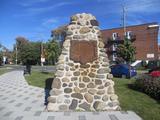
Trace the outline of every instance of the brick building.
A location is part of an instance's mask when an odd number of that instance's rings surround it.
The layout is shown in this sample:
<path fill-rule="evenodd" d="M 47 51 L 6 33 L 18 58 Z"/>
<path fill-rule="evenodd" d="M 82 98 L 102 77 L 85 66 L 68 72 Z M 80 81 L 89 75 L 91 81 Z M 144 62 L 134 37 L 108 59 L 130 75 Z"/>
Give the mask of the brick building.
<path fill-rule="evenodd" d="M 123 43 L 123 40 L 125 36 L 131 40 L 133 44 L 136 48 L 136 60 L 154 60 L 159 58 L 158 52 L 159 54 L 158 41 L 158 35 L 159 25 L 156 23 L 146 23 L 148 24 L 144 24 L 131 26 L 126 27 L 125 34 L 123 27 L 118 28 L 108 29 L 102 30 L 102 35 L 106 45 L 108 55 L 110 60 L 115 61 L 116 61 L 116 51 L 117 45 Z"/>

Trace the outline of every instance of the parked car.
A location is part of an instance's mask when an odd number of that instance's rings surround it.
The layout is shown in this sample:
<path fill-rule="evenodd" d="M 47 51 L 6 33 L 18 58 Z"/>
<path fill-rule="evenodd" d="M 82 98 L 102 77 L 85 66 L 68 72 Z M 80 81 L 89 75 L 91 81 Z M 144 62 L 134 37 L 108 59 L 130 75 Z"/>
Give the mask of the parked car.
<path fill-rule="evenodd" d="M 147 67 L 149 69 L 158 69 L 156 68 L 160 67 L 160 60 L 151 60 L 153 61 L 149 61 Z"/>
<path fill-rule="evenodd" d="M 150 74 L 151 76 L 156 77 L 160 77 L 160 71 L 152 71 Z"/>
<path fill-rule="evenodd" d="M 160 67 L 156 67 L 156 68 L 149 70 L 149 74 L 154 77 L 160 77 Z"/>
<path fill-rule="evenodd" d="M 133 67 L 127 64 L 116 64 L 118 65 L 114 65 L 110 67 L 111 69 L 111 74 L 115 77 L 121 77 L 130 78 L 137 75 L 136 69 Z"/>

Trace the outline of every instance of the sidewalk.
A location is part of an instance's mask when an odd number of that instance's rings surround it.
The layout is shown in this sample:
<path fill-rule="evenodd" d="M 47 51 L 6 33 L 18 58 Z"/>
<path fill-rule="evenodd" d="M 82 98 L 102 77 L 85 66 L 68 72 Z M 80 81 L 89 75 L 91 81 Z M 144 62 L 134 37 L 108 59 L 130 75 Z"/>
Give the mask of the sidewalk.
<path fill-rule="evenodd" d="M 41 88 L 30 86 L 25 80 L 23 76 L 23 71 L 13 71 L 8 73 L 7 73 L 0 76 L 0 120 L 142 120 L 135 113 L 130 111 L 126 112 L 118 112 L 120 111 L 114 112 L 45 112 L 45 106 L 43 105 L 44 101 L 44 90 Z"/>

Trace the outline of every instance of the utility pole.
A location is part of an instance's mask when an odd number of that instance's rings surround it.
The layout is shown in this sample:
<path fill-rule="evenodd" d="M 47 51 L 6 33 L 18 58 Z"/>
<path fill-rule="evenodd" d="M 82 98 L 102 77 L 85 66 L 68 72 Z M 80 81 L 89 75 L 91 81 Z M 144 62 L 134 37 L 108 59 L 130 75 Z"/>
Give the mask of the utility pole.
<path fill-rule="evenodd" d="M 17 64 L 17 41 L 16 43 L 16 66 Z"/>
<path fill-rule="evenodd" d="M 123 14 L 122 21 L 124 36 L 126 32 L 126 10 L 125 5 L 121 6 L 123 7 Z"/>

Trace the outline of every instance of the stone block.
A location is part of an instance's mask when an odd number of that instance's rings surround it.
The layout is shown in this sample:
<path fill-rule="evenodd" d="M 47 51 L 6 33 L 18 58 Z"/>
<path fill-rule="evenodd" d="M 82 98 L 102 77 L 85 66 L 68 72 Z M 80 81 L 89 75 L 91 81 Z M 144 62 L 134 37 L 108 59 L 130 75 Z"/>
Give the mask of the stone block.
<path fill-rule="evenodd" d="M 103 95 L 105 92 L 105 90 L 98 90 L 97 93 L 99 95 Z"/>
<path fill-rule="evenodd" d="M 68 110 L 68 106 L 66 105 L 60 105 L 59 108 L 60 111 L 67 111 Z"/>
<path fill-rule="evenodd" d="M 53 80 L 52 87 L 53 88 L 55 88 L 60 89 L 61 87 L 61 83 L 60 79 L 56 78 Z"/>
<path fill-rule="evenodd" d="M 104 95 L 102 98 L 103 101 L 108 101 L 108 95 Z"/>
<path fill-rule="evenodd" d="M 113 75 L 111 74 L 107 74 L 107 79 L 112 79 L 113 77 Z"/>
<path fill-rule="evenodd" d="M 56 98 L 57 97 L 49 96 L 47 100 L 52 103 L 56 103 Z"/>
<path fill-rule="evenodd" d="M 95 73 L 91 72 L 87 75 L 90 77 L 93 78 L 97 75 Z"/>
<path fill-rule="evenodd" d="M 90 29 L 87 27 L 82 27 L 79 32 L 81 33 L 79 34 L 84 34 L 90 32 Z"/>
<path fill-rule="evenodd" d="M 102 80 L 96 79 L 95 82 L 96 85 L 101 85 L 102 84 Z"/>
<path fill-rule="evenodd" d="M 87 74 L 86 70 L 85 72 L 84 70 L 81 74 L 81 76 L 86 76 Z"/>
<path fill-rule="evenodd" d="M 79 99 L 83 99 L 83 95 L 79 93 L 73 93 L 72 92 L 71 97 Z"/>
<path fill-rule="evenodd" d="M 65 83 L 64 82 L 62 86 L 65 87 L 68 85 Z"/>
<path fill-rule="evenodd" d="M 70 103 L 69 109 L 74 110 L 75 110 L 78 104 L 78 100 L 74 99 L 73 98 L 71 105 Z"/>
<path fill-rule="evenodd" d="M 62 77 L 62 82 L 69 82 L 70 81 L 69 78 L 65 77 L 63 79 Z"/>
<path fill-rule="evenodd" d="M 50 95 L 57 96 L 61 94 L 63 92 L 61 90 L 53 89 L 50 91 Z"/>
<path fill-rule="evenodd" d="M 85 84 L 83 83 L 79 83 L 79 87 L 81 88 L 85 88 Z"/>
<path fill-rule="evenodd" d="M 110 97 L 111 101 L 114 101 L 118 99 L 118 96 L 114 94 L 115 95 L 111 95 Z"/>
<path fill-rule="evenodd" d="M 102 111 L 106 106 L 107 105 L 103 102 L 97 101 L 95 101 L 93 105 L 94 109 L 97 111 Z"/>
<path fill-rule="evenodd" d="M 85 83 L 90 82 L 90 78 L 88 77 L 83 77 L 83 82 L 87 82 Z"/>
<path fill-rule="evenodd" d="M 88 90 L 88 94 L 89 93 L 93 95 L 97 92 L 97 90 L 92 88 Z"/>
<path fill-rule="evenodd" d="M 76 93 L 80 93 L 80 89 L 78 87 L 74 87 L 74 92 Z"/>
<path fill-rule="evenodd" d="M 55 74 L 56 77 L 63 77 L 64 73 L 63 71 L 57 71 Z"/>
<path fill-rule="evenodd" d="M 97 20 L 90 20 L 90 24 L 93 26 L 99 26 L 99 24 Z"/>
<path fill-rule="evenodd" d="M 95 88 L 95 84 L 93 83 L 89 83 L 87 86 L 87 88 Z"/>
<path fill-rule="evenodd" d="M 84 96 L 85 100 L 89 103 L 92 103 L 93 102 L 93 98 L 92 95 L 91 95 L 88 93 L 87 92 Z"/>
<path fill-rule="evenodd" d="M 85 89 L 81 89 L 80 92 L 81 93 L 86 93 L 87 92 L 87 88 L 83 88 Z"/>
<path fill-rule="evenodd" d="M 81 74 L 79 73 L 81 72 L 77 71 L 72 74 L 75 76 L 79 76 Z"/>
<path fill-rule="evenodd" d="M 96 78 L 103 79 L 105 78 L 105 75 L 96 75 Z"/>
<path fill-rule="evenodd" d="M 65 88 L 64 91 L 64 93 L 71 93 L 72 91 L 72 89 L 70 88 Z"/>
<path fill-rule="evenodd" d="M 79 107 L 87 111 L 90 111 L 90 107 L 91 105 L 85 102 L 81 104 L 80 103 Z"/>
<path fill-rule="evenodd" d="M 78 77 L 71 77 L 71 81 L 75 81 L 78 80 Z"/>

